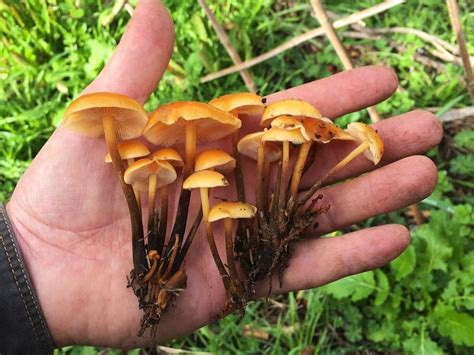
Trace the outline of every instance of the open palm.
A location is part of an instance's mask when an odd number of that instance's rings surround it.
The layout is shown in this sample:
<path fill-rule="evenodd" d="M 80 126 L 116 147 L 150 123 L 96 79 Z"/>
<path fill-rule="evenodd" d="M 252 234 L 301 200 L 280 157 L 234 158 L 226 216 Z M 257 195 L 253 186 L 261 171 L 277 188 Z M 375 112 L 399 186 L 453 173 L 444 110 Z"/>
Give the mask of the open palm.
<path fill-rule="evenodd" d="M 84 344 L 120 347 L 135 347 L 163 341 L 190 332 L 215 318 L 225 301 L 225 291 L 202 234 L 197 237 L 187 257 L 188 286 L 161 322 L 156 339 L 136 337 L 142 312 L 137 309 L 137 300 L 130 289 L 125 288 L 126 277 L 132 267 L 129 219 L 125 201 L 111 166 L 103 163 L 106 147 L 104 140 L 85 138 L 60 127 L 48 141 L 20 181 L 7 208 L 18 235 L 19 242 L 49 327 L 57 345 Z M 442 134 L 437 120 L 428 112 L 415 111 L 377 123 L 375 127 L 384 140 L 386 149 L 381 168 L 352 180 L 324 189 L 324 201 L 332 207 L 322 218 L 317 234 L 326 233 L 379 214 L 398 209 L 415 202 L 430 194 L 436 183 L 436 168 L 428 158 L 413 155 L 422 153 L 438 143 Z M 409 232 L 400 225 L 385 225 L 327 239 L 308 238 L 295 244 L 295 254 L 284 277 L 284 289 L 273 286 L 274 292 L 315 287 L 351 274 L 382 266 L 400 254 L 409 243 Z M 166 67 L 173 47 L 173 25 L 164 7 L 157 0 L 141 0 L 138 5 L 127 31 L 112 58 L 97 78 L 84 92 L 107 91 L 128 94 L 143 103 L 155 87 Z M 335 117 L 372 105 L 389 97 L 397 87 L 396 76 L 387 68 L 374 66 L 357 69 L 269 96 L 269 101 L 287 97 L 303 99 L 312 103 L 327 117 Z M 308 171 L 303 182 L 306 186 L 331 167 L 352 148 L 351 143 L 339 142 L 319 147 L 315 165 Z M 371 164 L 360 157 L 336 176 L 335 180 L 357 176 L 372 169 Z M 257 122 L 244 122 L 244 133 L 258 129 Z M 199 208 L 199 199 L 193 198 L 189 214 L 194 215 Z M 245 170 L 251 180 L 252 169 L 247 161 Z M 226 192 L 215 191 L 215 195 L 224 197 Z M 222 238 L 217 238 L 222 251 Z M 265 294 L 266 282 L 260 289 Z"/>

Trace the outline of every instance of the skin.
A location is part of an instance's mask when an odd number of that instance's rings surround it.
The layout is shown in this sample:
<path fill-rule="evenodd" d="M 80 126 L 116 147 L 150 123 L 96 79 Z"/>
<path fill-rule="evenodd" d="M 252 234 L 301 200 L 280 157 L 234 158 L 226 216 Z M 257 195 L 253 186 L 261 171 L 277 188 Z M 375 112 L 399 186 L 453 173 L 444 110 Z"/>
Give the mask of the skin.
<path fill-rule="evenodd" d="M 125 288 L 126 276 L 132 268 L 129 219 L 125 200 L 111 165 L 102 163 L 107 147 L 104 140 L 86 138 L 60 127 L 48 141 L 19 182 L 7 208 L 49 328 L 57 345 L 82 344 L 117 347 L 136 347 L 164 341 L 190 332 L 208 323 L 218 314 L 226 299 L 225 291 L 205 240 L 202 226 L 187 256 L 188 287 L 178 299 L 175 310 L 171 310 L 163 319 L 155 339 L 136 337 L 141 312 L 130 289 Z M 436 183 L 436 168 L 428 158 L 419 155 L 440 142 L 442 131 L 435 117 L 424 111 L 414 111 L 374 124 L 385 142 L 386 150 L 381 167 L 370 173 L 324 190 L 324 203 L 331 203 L 330 211 L 321 218 L 321 228 L 295 245 L 295 254 L 284 277 L 284 290 L 274 281 L 273 293 L 317 287 L 345 276 L 383 266 L 399 255 L 409 245 L 409 232 L 402 225 L 386 225 L 358 231 L 340 237 L 319 239 L 314 237 L 382 213 L 398 209 L 420 200 L 432 193 Z M 141 0 L 122 40 L 106 67 L 84 92 L 112 91 L 129 95 L 143 103 L 155 87 L 167 65 L 173 46 L 173 25 L 163 5 L 156 0 Z M 332 118 L 373 105 L 389 97 L 398 86 L 394 71 L 380 66 L 372 66 L 353 70 L 269 96 L 269 101 L 285 98 L 299 98 L 311 102 L 326 116 Z M 303 185 L 307 186 L 354 147 L 348 142 L 337 142 L 331 145 L 322 145 L 317 154 L 317 162 L 303 178 Z M 338 173 L 334 180 L 356 176 L 374 169 L 371 163 L 359 157 Z M 199 194 L 193 194 L 190 210 L 190 222 L 199 208 Z M 245 161 L 244 173 L 251 182 L 255 162 Z M 222 229 L 215 231 L 220 252 L 224 253 L 224 236 Z M 249 121 L 241 134 L 245 134 L 258 128 L 258 121 Z M 227 142 L 213 144 L 230 152 L 231 144 Z M 259 296 L 265 295 L 268 282 L 263 282 Z M 248 196 L 255 195 L 250 184 L 246 187 Z M 215 196 L 226 196 L 223 191 Z"/>

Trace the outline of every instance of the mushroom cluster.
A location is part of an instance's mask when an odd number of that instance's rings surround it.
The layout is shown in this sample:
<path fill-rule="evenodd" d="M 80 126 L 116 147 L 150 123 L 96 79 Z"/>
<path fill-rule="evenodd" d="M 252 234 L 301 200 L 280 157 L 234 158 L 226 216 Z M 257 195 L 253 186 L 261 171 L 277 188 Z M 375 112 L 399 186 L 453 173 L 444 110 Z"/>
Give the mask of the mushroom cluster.
<path fill-rule="evenodd" d="M 334 124 L 309 103 L 299 100 L 280 100 L 267 105 L 260 96 L 250 93 L 228 94 L 212 100 L 208 103 L 192 102 L 175 102 L 162 105 L 148 115 L 138 102 L 126 96 L 112 93 L 94 93 L 81 96 L 73 102 L 65 112 L 64 126 L 90 137 L 104 137 L 109 151 L 104 162 L 111 162 L 120 182 L 130 212 L 132 239 L 133 269 L 130 273 L 128 286 L 132 288 L 144 313 L 138 334 L 142 335 L 147 329 L 155 329 L 161 318 L 180 292 L 186 288 L 185 259 L 202 221 L 205 236 L 227 294 L 227 300 L 222 314 L 244 309 L 246 302 L 253 297 L 256 282 L 278 274 L 281 283 L 283 272 L 288 265 L 291 254 L 291 242 L 302 238 L 305 232 L 317 224 L 318 216 L 328 210 L 328 205 L 316 206 L 322 198 L 320 194 L 313 198 L 322 185 L 353 159 L 362 153 L 376 165 L 383 155 L 383 142 L 371 127 L 361 123 L 351 123 L 345 131 Z M 313 184 L 307 192 L 298 196 L 301 179 L 315 158 L 317 144 L 330 144 L 334 140 L 351 140 L 357 145 L 355 149 Z M 235 198 L 211 205 L 210 189 L 227 186 L 229 174 L 235 182 Z M 232 153 L 214 149 L 196 153 L 198 144 L 215 141 L 228 137 L 232 140 Z M 199 191 L 201 207 L 191 227 L 187 229 L 191 192 L 194 188 Z M 221 220 L 224 226 L 225 248 L 225 264 L 216 245 L 214 224 Z M 240 137 L 240 129 L 242 120 L 259 120 L 263 130 Z M 176 211 L 170 211 L 170 186 L 181 180 Z M 256 174 L 242 174 L 249 165 L 255 164 Z M 246 193 L 246 186 L 255 186 L 255 194 Z M 244 276 L 240 276 L 236 261 L 240 264 Z M 146 215 L 146 230 L 141 221 Z M 144 144 L 140 136 L 152 144 Z M 178 151 L 183 151 L 184 160 Z M 296 151 L 292 160 L 292 149 Z M 153 144 L 157 149 L 149 149 Z"/>

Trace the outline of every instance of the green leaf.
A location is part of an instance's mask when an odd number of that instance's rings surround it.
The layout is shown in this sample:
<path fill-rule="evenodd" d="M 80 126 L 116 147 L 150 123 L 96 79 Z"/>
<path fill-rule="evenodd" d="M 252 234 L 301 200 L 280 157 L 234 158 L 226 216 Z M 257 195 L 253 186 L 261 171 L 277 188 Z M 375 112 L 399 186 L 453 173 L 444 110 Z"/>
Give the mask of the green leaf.
<path fill-rule="evenodd" d="M 367 338 L 375 342 L 380 342 L 387 341 L 394 344 L 398 343 L 399 339 L 399 335 L 395 328 L 396 324 L 388 320 L 385 320 L 380 324 L 373 321 L 369 321 L 367 333 Z"/>
<path fill-rule="evenodd" d="M 97 354 L 97 349 L 93 347 L 85 346 L 77 346 L 79 347 L 74 347 L 71 352 L 71 355 L 93 355 Z"/>
<path fill-rule="evenodd" d="M 451 338 L 454 344 L 459 345 L 474 346 L 474 318 L 468 314 L 457 312 L 452 306 L 441 305 L 436 307 L 433 317 L 436 321 L 436 325 L 438 330 L 441 335 Z"/>
<path fill-rule="evenodd" d="M 463 175 L 474 175 L 474 154 L 468 154 L 466 155 L 459 155 L 450 161 L 450 167 L 452 172 L 456 174 Z"/>
<path fill-rule="evenodd" d="M 379 306 L 384 303 L 387 298 L 389 291 L 390 284 L 388 279 L 384 272 L 380 270 L 376 270 L 375 273 L 377 281 L 377 293 L 374 302 L 375 305 Z"/>
<path fill-rule="evenodd" d="M 424 355 L 433 355 L 444 354 L 443 350 L 424 333 L 419 336 L 414 336 L 407 340 L 403 342 L 403 348 L 405 352 L 409 354 Z"/>
<path fill-rule="evenodd" d="M 376 288 L 374 276 L 374 272 L 372 271 L 367 272 L 347 277 L 327 285 L 321 288 L 326 292 L 334 297 L 338 299 L 346 298 L 350 297 L 352 301 L 357 301 L 368 297 Z"/>
<path fill-rule="evenodd" d="M 474 130 L 464 130 L 455 135 L 453 139 L 455 144 L 461 147 L 469 150 L 474 151 Z"/>
<path fill-rule="evenodd" d="M 460 224 L 453 220 L 450 213 L 443 211 L 433 211 L 431 218 L 429 223 L 419 226 L 413 233 L 414 242 L 421 250 L 417 252 L 417 258 L 420 262 L 423 271 L 428 273 L 435 270 L 447 271 L 449 261 L 453 253 L 453 249 L 452 245 L 455 243 L 463 243 L 464 241 L 459 239 L 459 232 Z"/>
<path fill-rule="evenodd" d="M 412 273 L 415 268 L 416 262 L 416 252 L 414 247 L 411 244 L 400 256 L 390 263 L 390 265 L 395 275 L 395 279 L 398 281 L 404 278 Z"/>

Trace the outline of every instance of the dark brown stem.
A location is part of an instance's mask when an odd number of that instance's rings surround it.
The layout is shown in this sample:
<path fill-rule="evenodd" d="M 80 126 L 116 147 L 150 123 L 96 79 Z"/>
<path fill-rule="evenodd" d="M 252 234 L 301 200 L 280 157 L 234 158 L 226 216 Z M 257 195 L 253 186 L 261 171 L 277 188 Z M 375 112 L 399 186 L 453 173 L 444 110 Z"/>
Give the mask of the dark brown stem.
<path fill-rule="evenodd" d="M 175 265 L 175 269 L 177 270 L 180 266 L 184 259 L 196 235 L 203 216 L 201 208 L 196 217 L 191 229 L 188 234 L 184 243 L 181 251 L 176 260 Z"/>
<path fill-rule="evenodd" d="M 165 255 L 169 255 L 177 237 L 179 241 L 178 246 L 180 247 L 184 238 L 184 235 L 186 228 L 191 192 L 190 190 L 182 189 L 180 195 L 175 223 L 172 230 L 170 240 L 166 248 Z M 197 133 L 195 124 L 189 121 L 186 126 L 185 155 L 185 159 L 183 173 L 183 183 L 193 170 L 194 160 L 196 149 L 196 145 Z"/>
<path fill-rule="evenodd" d="M 230 286 L 229 280 L 229 276 L 221 259 L 217 248 L 211 228 L 210 221 L 204 221 L 205 224 L 206 236 L 211 252 L 212 256 L 219 271 L 221 277 L 224 283 L 226 290 L 229 290 Z"/>
<path fill-rule="evenodd" d="M 159 255 L 161 255 L 163 248 L 165 240 L 167 228 L 168 212 L 168 186 L 162 186 L 160 189 L 160 220 L 158 233 L 157 240 L 157 251 Z"/>
<path fill-rule="evenodd" d="M 146 259 L 143 228 L 140 211 L 132 186 L 125 183 L 124 178 L 125 170 L 117 146 L 112 117 L 106 115 L 103 119 L 103 123 L 105 139 L 109 150 L 114 168 L 119 178 L 120 183 L 127 202 L 130 215 L 132 234 L 132 244 L 133 262 L 135 274 L 138 275 L 142 274 L 146 269 Z"/>

